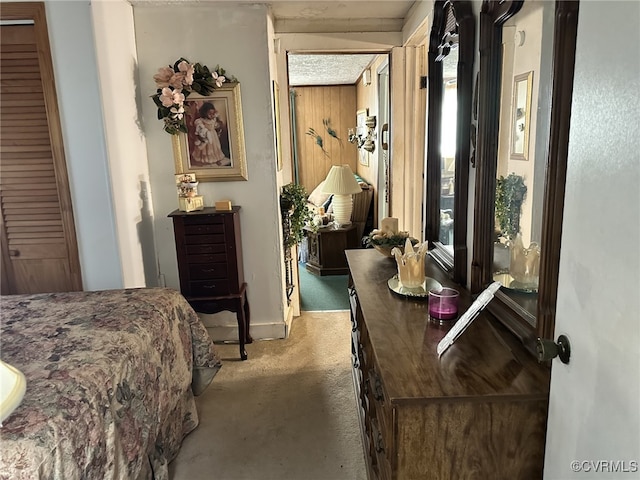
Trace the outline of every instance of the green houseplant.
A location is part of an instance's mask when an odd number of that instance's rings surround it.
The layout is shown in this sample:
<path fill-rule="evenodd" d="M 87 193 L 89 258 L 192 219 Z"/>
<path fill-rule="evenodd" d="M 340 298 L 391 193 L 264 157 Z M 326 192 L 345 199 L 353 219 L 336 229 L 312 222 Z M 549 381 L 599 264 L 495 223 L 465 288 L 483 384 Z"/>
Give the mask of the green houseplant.
<path fill-rule="evenodd" d="M 280 205 L 285 233 L 284 243 L 286 247 L 291 247 L 299 243 L 304 237 L 304 227 L 312 218 L 312 213 L 307 204 L 308 195 L 305 188 L 301 185 L 293 182 L 283 186 L 280 195 Z"/>
<path fill-rule="evenodd" d="M 496 190 L 496 218 L 500 227 L 501 235 L 512 241 L 520 230 L 520 223 L 521 209 L 527 190 L 524 180 L 522 176 L 511 173 L 507 177 L 501 176 L 497 179 Z"/>

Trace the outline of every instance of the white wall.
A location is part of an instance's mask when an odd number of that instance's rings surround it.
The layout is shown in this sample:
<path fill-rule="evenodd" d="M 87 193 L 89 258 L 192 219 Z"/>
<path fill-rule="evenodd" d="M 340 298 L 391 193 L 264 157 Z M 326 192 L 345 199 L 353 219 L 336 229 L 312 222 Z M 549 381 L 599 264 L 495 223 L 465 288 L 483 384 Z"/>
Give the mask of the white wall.
<path fill-rule="evenodd" d="M 136 99 L 141 98 L 138 93 L 137 58 L 132 6 L 125 0 L 93 0 L 92 8 L 101 96 L 102 100 L 110 174 L 112 181 L 112 190 L 117 239 L 121 256 L 124 287 L 158 286 L 157 267 L 153 230 L 153 223 L 146 146 L 141 128 Z"/>
<path fill-rule="evenodd" d="M 158 120 L 156 108 L 150 96 L 157 91 L 152 77 L 160 67 L 172 64 L 180 57 L 214 68 L 218 64 L 240 80 L 248 173 L 248 181 L 199 183 L 199 193 L 204 195 L 205 205 L 212 206 L 216 200 L 227 199 L 242 207 L 240 214 L 245 277 L 248 283 L 248 298 L 251 305 L 252 332 L 260 331 L 260 324 L 276 325 L 273 336 L 284 336 L 284 310 L 282 291 L 281 248 L 279 230 L 279 210 L 276 183 L 276 168 L 272 121 L 271 85 L 269 73 L 269 56 L 266 7 L 261 5 L 201 4 L 183 5 L 159 4 L 133 6 L 140 79 L 139 96 L 143 131 L 146 137 L 153 202 L 157 251 L 160 273 L 165 275 L 167 286 L 179 288 L 173 226 L 167 215 L 178 207 L 174 182 L 174 163 L 170 135 L 163 131 L 162 122 Z M 236 323 L 231 316 L 226 323 Z"/>
<path fill-rule="evenodd" d="M 573 346 L 570 365 L 553 361 L 544 478 L 550 480 L 576 478 L 638 478 L 640 455 L 640 196 L 639 126 L 640 96 L 640 59 L 638 55 L 640 6 L 638 2 L 580 2 L 579 21 L 560 268 L 556 327 L 556 336 L 567 333 Z M 636 461 L 636 472 L 614 474 L 611 467 L 596 471 L 597 461 L 625 461 L 619 467 L 633 468 L 629 461 Z M 571 470 L 572 461 L 593 463 L 578 463 L 579 473 Z M 620 40 L 611 45 L 611 31 Z"/>
<path fill-rule="evenodd" d="M 104 134 L 104 127 L 97 72 L 90 5 L 88 1 L 56 1 L 46 3 L 46 13 L 64 142 L 65 154 L 69 176 L 84 290 L 96 290 L 122 287 L 121 255 L 118 248 Z"/>

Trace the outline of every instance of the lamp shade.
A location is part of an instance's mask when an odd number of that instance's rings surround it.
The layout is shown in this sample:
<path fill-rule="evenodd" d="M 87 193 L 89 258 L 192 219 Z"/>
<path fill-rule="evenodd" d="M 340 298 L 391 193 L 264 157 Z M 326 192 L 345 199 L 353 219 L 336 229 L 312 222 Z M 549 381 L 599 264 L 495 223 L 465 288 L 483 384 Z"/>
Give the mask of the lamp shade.
<path fill-rule="evenodd" d="M 336 165 L 332 166 L 326 178 L 323 190 L 326 193 L 338 194 L 341 195 L 358 193 L 362 191 L 360 186 L 356 180 L 354 175 L 349 165 L 346 164 L 342 165 Z"/>
<path fill-rule="evenodd" d="M 333 193 L 332 202 L 334 217 L 334 222 L 339 226 L 347 225 L 351 223 L 350 219 L 353 205 L 352 194 L 361 192 L 362 190 L 349 166 L 345 164 L 346 165 L 334 166 L 333 165 L 327 176 L 323 189 L 324 193 Z"/>

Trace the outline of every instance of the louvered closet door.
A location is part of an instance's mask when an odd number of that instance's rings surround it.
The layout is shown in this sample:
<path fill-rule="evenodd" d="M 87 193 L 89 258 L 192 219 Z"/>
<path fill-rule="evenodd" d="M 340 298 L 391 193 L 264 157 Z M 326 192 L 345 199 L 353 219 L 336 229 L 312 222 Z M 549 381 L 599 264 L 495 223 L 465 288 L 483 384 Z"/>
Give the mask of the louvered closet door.
<path fill-rule="evenodd" d="M 49 49 L 48 38 L 43 39 L 38 27 L 42 27 L 36 19 L 36 25 L 20 25 L 2 26 L 0 30 L 1 71 L 0 84 L 0 191 L 2 215 L 2 293 L 33 293 L 78 290 L 82 289 L 74 225 L 65 163 L 63 153 Z M 12 4 L 4 4 L 2 15 L 10 8 Z M 43 64 L 41 59 L 46 55 L 49 65 Z"/>

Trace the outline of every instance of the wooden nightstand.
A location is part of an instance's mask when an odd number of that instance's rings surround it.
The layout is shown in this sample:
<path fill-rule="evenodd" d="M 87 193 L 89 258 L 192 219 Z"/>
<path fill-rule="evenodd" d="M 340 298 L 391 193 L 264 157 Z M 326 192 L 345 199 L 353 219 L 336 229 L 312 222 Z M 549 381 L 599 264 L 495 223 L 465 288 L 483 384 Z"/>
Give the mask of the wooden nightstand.
<path fill-rule="evenodd" d="M 347 249 L 354 249 L 359 247 L 358 242 L 356 226 L 352 224 L 344 227 L 336 228 L 330 226 L 319 229 L 315 232 L 309 227 L 304 228 L 307 237 L 309 254 L 306 269 L 310 272 L 317 275 L 343 275 L 348 274 L 348 267 L 344 251 Z"/>
<path fill-rule="evenodd" d="M 247 285 L 244 281 L 239 215 L 240 206 L 234 206 L 231 211 L 219 211 L 214 208 L 207 207 L 200 211 L 186 212 L 177 210 L 167 215 L 173 219 L 181 292 L 196 311 L 208 314 L 216 313 L 225 310 L 235 312 L 237 317 L 240 354 L 242 361 L 247 358 L 244 344 L 253 342 L 249 333 L 250 319 L 249 305 L 246 296 Z"/>

